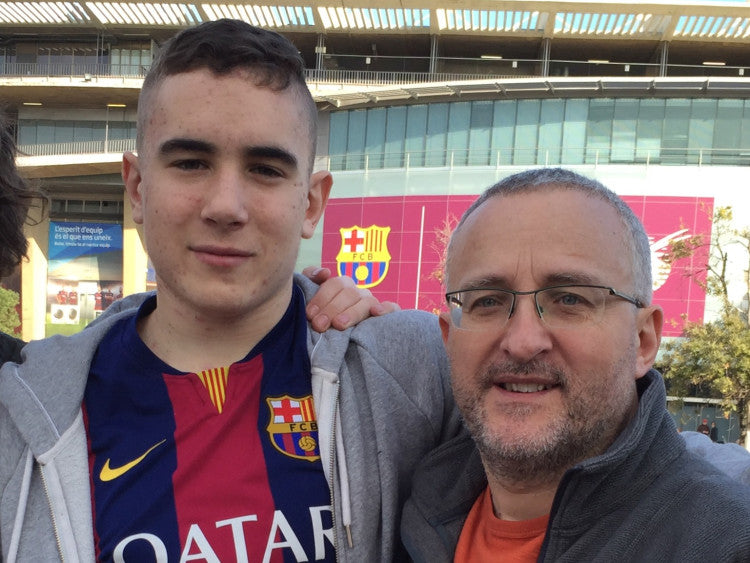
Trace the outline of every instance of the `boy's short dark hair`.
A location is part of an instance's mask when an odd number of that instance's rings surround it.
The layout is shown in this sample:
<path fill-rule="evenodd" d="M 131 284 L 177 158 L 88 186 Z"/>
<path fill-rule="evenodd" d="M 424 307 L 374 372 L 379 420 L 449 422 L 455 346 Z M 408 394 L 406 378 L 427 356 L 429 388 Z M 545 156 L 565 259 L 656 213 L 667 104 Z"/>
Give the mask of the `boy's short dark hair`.
<path fill-rule="evenodd" d="M 275 32 L 258 28 L 239 20 L 221 19 L 186 29 L 171 38 L 162 46 L 144 80 L 139 100 L 137 143 L 141 148 L 145 131 L 149 104 L 153 93 L 166 77 L 206 68 L 219 77 L 239 70 L 248 70 L 256 86 L 282 92 L 291 86 L 297 88 L 309 114 L 312 142 L 316 139 L 317 110 L 306 83 L 304 73 L 304 61 L 295 46 L 285 37 Z"/>

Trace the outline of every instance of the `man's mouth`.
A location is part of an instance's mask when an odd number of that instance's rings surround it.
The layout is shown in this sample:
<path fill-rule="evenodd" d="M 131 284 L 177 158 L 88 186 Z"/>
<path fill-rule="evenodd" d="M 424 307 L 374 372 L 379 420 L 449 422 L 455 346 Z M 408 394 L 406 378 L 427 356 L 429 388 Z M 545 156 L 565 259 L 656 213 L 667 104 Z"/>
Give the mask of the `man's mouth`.
<path fill-rule="evenodd" d="M 546 385 L 534 383 L 500 383 L 499 386 L 503 389 L 507 391 L 519 393 L 530 393 L 543 391 L 551 389 L 553 385 Z"/>

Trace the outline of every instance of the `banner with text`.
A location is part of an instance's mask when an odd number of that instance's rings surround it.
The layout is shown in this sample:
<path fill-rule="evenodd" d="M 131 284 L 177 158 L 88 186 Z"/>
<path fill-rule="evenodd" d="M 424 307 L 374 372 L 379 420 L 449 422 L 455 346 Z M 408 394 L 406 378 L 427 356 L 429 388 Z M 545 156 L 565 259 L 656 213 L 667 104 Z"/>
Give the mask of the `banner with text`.
<path fill-rule="evenodd" d="M 122 251 L 123 246 L 122 225 L 117 224 L 52 221 L 50 225 L 49 238 L 49 254 L 47 284 L 47 315 L 46 334 L 71 334 L 79 331 L 100 314 L 115 300 L 122 296 L 122 284 L 123 274 Z"/>

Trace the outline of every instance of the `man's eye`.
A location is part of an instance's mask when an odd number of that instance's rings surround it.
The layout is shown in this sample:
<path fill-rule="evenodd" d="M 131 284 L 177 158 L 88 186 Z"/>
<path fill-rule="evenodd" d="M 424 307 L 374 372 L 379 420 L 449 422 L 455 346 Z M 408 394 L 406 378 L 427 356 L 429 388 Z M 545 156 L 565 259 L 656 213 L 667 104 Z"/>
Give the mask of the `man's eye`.
<path fill-rule="evenodd" d="M 486 294 L 478 297 L 471 302 L 469 307 L 470 311 L 478 311 L 501 308 L 505 306 L 508 299 L 508 297 L 503 294 Z"/>
<path fill-rule="evenodd" d="M 573 294 L 567 293 L 569 294 L 564 294 L 559 297 L 558 301 L 562 304 L 568 306 L 572 306 L 577 305 L 582 303 L 580 296 Z"/>
<path fill-rule="evenodd" d="M 594 307 L 594 302 L 579 294 L 573 293 L 562 293 L 556 297 L 554 301 L 558 306 L 573 308 L 587 308 Z"/>

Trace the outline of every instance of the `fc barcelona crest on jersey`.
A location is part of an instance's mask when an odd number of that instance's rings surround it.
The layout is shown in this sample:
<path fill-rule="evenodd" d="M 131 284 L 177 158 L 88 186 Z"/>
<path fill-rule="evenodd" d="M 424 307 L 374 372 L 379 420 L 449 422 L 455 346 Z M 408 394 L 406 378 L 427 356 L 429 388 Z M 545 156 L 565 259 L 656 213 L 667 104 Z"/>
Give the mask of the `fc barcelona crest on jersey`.
<path fill-rule="evenodd" d="M 342 240 L 341 248 L 336 258 L 338 267 L 338 275 L 351 277 L 358 287 L 367 288 L 375 286 L 381 283 L 387 274 L 391 257 L 387 247 L 387 239 L 391 227 L 381 227 L 373 225 L 366 228 L 356 226 L 340 229 Z"/>
<path fill-rule="evenodd" d="M 312 461 L 320 460 L 320 453 L 318 441 L 318 429 L 312 396 L 296 398 L 285 395 L 278 397 L 268 397 L 266 400 L 270 410 L 270 418 L 267 430 L 272 443 L 278 451 L 290 457 Z"/>

